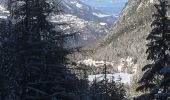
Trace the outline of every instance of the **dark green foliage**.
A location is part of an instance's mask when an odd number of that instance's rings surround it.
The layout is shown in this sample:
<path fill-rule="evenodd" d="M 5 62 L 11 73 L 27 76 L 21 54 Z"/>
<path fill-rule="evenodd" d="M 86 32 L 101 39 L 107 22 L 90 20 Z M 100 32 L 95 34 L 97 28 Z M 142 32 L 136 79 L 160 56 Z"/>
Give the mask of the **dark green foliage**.
<path fill-rule="evenodd" d="M 108 80 L 104 80 L 100 81 L 94 80 L 94 81 L 91 87 L 90 86 L 91 99 L 94 100 L 123 100 L 125 99 L 126 91 L 124 85 L 121 83 L 115 83 L 114 81 L 112 82 L 108 82 Z"/>
<path fill-rule="evenodd" d="M 152 22 L 151 27 L 152 25 L 153 29 L 150 33 L 147 38 L 150 42 L 147 44 L 148 48 L 146 53 L 148 53 L 148 57 L 147 59 L 152 61 L 154 63 L 146 65 L 147 66 L 143 67 L 142 71 L 145 71 L 144 75 L 142 77 L 139 81 L 140 85 L 136 90 L 139 91 L 148 91 L 148 93 L 144 94 L 137 98 L 135 99 L 140 100 L 148 100 L 159 99 L 163 100 L 167 99 L 168 96 L 169 98 L 169 84 L 169 75 L 167 74 L 163 74 L 162 75 L 161 70 L 165 68 L 167 69 L 169 66 L 170 45 L 170 26 L 169 22 L 170 22 L 167 16 L 168 5 L 168 1 L 166 0 L 159 0 L 159 4 L 156 4 L 155 7 L 157 9 L 157 13 L 152 15 L 156 19 Z M 163 93 L 164 95 L 161 94 Z"/>
<path fill-rule="evenodd" d="M 106 66 L 106 64 L 104 70 L 105 75 L 103 80 L 99 81 L 96 80 L 98 79 L 95 79 L 90 88 L 91 99 L 94 100 L 125 100 L 126 91 L 124 86 L 125 85 L 121 83 L 121 78 L 119 79 L 117 83 L 113 80 L 110 82 L 109 81 L 106 77 L 107 77 Z"/>
<path fill-rule="evenodd" d="M 15 60 L 15 56 L 16 56 L 14 48 L 15 48 L 15 41 L 14 43 L 15 38 L 10 34 L 10 29 L 11 23 L 8 21 L 0 19 L 1 20 L 0 23 L 0 60 L 1 58 L 0 63 L 0 93 L 1 95 L 0 96 L 1 100 L 3 100 L 7 97 L 12 97 L 15 92 L 14 90 L 16 89 L 15 85 L 15 81 L 12 80 L 14 80 L 16 71 L 13 65 L 14 65 Z M 12 90 L 14 91 L 11 91 Z"/>
<path fill-rule="evenodd" d="M 75 92 L 78 90 L 77 86 L 79 86 L 80 82 L 67 68 L 67 59 L 64 57 L 71 51 L 66 49 L 63 46 L 65 38 L 66 38 L 71 36 L 75 34 L 67 35 L 62 32 L 56 30 L 53 24 L 47 20 L 50 13 L 54 12 L 53 2 L 47 2 L 47 0 L 9 0 L 8 4 L 8 8 L 10 12 L 10 16 L 7 22 L 6 21 L 2 23 L 4 26 L 3 28 L 7 26 L 9 31 L 5 31 L 4 32 L 2 28 L 0 31 L 3 31 L 1 35 L 0 55 L 1 59 L 0 68 L 2 72 L 0 77 L 1 79 L 0 95 L 2 100 L 62 100 L 76 100 Z"/>

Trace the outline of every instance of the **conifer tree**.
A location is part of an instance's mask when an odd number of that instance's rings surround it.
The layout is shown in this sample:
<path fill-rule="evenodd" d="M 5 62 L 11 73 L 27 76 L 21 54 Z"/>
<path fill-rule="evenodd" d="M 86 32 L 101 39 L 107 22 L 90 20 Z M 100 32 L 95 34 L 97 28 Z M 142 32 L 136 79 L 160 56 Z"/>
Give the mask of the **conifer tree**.
<path fill-rule="evenodd" d="M 144 90 L 148 92 L 138 97 L 137 99 L 148 100 L 158 99 L 159 100 L 166 100 L 170 95 L 169 91 L 169 87 L 170 77 L 169 78 L 170 71 L 168 71 L 169 67 L 170 47 L 170 26 L 169 22 L 170 22 L 167 15 L 168 1 L 166 0 L 159 0 L 159 4 L 155 4 L 155 7 L 157 11 L 157 13 L 152 16 L 156 18 L 155 19 L 151 25 L 153 28 L 153 29 L 148 36 L 147 39 L 147 40 L 151 41 L 147 44 L 148 48 L 147 50 L 148 56 L 148 58 L 147 59 L 152 61 L 152 63 L 147 65 L 144 67 L 143 67 L 142 71 L 145 71 L 144 75 L 142 77 L 139 81 L 140 85 L 137 89 L 137 91 L 142 91 Z"/>
<path fill-rule="evenodd" d="M 7 5 L 10 12 L 9 21 L 11 23 L 11 27 L 9 28 L 10 32 L 5 32 L 5 35 L 9 33 L 7 44 L 3 43 L 4 45 L 1 49 L 3 52 L 0 53 L 4 56 L 0 56 L 3 57 L 1 61 L 3 61 L 3 65 L 7 66 L 8 71 L 3 74 L 11 73 L 5 76 L 8 78 L 8 89 L 10 90 L 9 95 L 4 98 L 11 100 L 75 100 L 75 94 L 76 88 L 75 83 L 79 80 L 67 70 L 66 65 L 67 60 L 64 56 L 71 51 L 65 49 L 63 44 L 66 37 L 72 36 L 72 34 L 65 34 L 61 31 L 57 31 L 54 26 L 53 23 L 49 22 L 48 17 L 54 10 L 54 3 L 49 0 L 9 0 Z M 8 65 L 4 64 L 8 63 Z"/>
<path fill-rule="evenodd" d="M 104 67 L 104 75 L 103 80 L 99 81 L 96 77 L 90 88 L 91 95 L 91 99 L 94 100 L 123 100 L 125 99 L 126 91 L 122 83 L 121 84 L 121 79 L 117 82 L 114 81 L 114 79 L 110 80 L 107 79 L 107 68 L 105 64 Z"/>
<path fill-rule="evenodd" d="M 3 19 L 3 20 L 0 21 L 0 27 L 1 25 L 0 30 L 0 74 L 1 72 L 0 77 L 1 77 L 0 82 L 1 82 L 0 87 L 1 88 L 0 91 L 1 97 L 0 95 L 1 100 L 5 100 L 6 97 L 11 98 L 15 91 L 13 91 L 15 87 L 14 88 L 15 81 L 13 81 L 14 79 L 15 74 L 13 73 L 14 71 L 15 72 L 14 68 L 13 64 L 14 66 L 15 56 L 14 58 L 15 53 L 14 46 L 15 48 L 14 38 L 10 33 L 11 28 L 10 30 L 11 23 L 8 21 Z M 11 71 L 13 70 L 13 72 Z"/>
<path fill-rule="evenodd" d="M 121 81 L 122 81 L 122 79 L 119 75 L 115 88 L 115 91 L 113 88 L 112 95 L 112 99 L 115 100 L 122 100 L 126 99 L 125 96 L 126 96 L 126 92 L 127 92 L 124 85 Z"/>
<path fill-rule="evenodd" d="M 4 90 L 6 90 L 5 87 L 6 87 L 5 84 L 6 84 L 5 81 L 5 77 L 4 70 L 7 69 L 3 66 L 5 65 L 3 60 L 0 60 L 0 100 L 4 100 L 4 96 L 6 91 Z M 1 19 L 0 20 L 0 28 L 1 26 L 0 33 L 0 49 L 1 47 L 0 52 L 0 59 L 3 59 L 6 53 L 3 52 L 2 47 L 4 47 L 4 45 L 3 45 L 5 41 L 4 41 L 6 37 L 3 33 L 6 33 L 4 32 L 5 30 L 4 29 L 6 25 L 6 21 Z"/>

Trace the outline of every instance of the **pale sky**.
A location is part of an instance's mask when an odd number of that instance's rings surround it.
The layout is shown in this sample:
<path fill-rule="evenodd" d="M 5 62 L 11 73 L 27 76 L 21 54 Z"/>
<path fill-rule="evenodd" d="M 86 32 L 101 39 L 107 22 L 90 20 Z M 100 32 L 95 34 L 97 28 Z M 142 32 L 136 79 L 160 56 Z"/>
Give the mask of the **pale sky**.
<path fill-rule="evenodd" d="M 97 7 L 111 7 L 116 6 L 125 5 L 123 4 L 129 0 L 80 0 L 83 1 L 92 6 Z"/>

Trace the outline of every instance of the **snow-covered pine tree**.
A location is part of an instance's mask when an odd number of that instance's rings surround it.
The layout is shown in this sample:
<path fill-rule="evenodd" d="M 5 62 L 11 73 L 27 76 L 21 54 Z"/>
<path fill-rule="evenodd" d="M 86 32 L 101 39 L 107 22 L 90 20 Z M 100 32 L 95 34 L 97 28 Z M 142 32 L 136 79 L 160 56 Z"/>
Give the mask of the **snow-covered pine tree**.
<path fill-rule="evenodd" d="M 123 100 L 125 99 L 126 91 L 124 87 L 123 83 L 121 83 L 121 79 L 117 82 L 113 81 L 115 80 L 113 78 L 112 81 L 108 80 L 107 77 L 107 67 L 108 66 L 104 65 L 104 69 L 103 71 L 104 73 L 103 80 L 99 81 L 96 77 L 95 79 L 90 87 L 90 91 L 91 97 L 92 100 Z"/>
<path fill-rule="evenodd" d="M 125 88 L 125 85 L 121 82 L 122 80 L 123 79 L 119 76 L 116 83 L 115 89 L 112 90 L 112 99 L 115 100 L 122 100 L 126 99 L 125 95 L 126 97 L 126 92 L 127 92 Z"/>
<path fill-rule="evenodd" d="M 47 20 L 49 15 L 54 11 L 54 5 L 53 0 L 9 0 L 7 5 L 10 12 L 9 20 L 12 24 L 10 33 L 10 36 L 6 38 L 9 40 L 8 43 L 12 42 L 12 44 L 8 44 L 6 50 L 8 51 L 13 50 L 6 57 L 8 58 L 12 56 L 10 60 L 14 62 L 3 62 L 3 64 L 7 63 L 15 70 L 10 70 L 11 75 L 7 78 L 11 79 L 9 84 L 14 83 L 12 86 L 13 88 L 9 87 L 12 92 L 10 97 L 6 97 L 6 99 L 11 100 L 69 100 L 75 100 L 75 95 L 74 93 L 77 89 L 75 85 L 78 80 L 75 76 L 68 71 L 65 64 L 67 60 L 64 56 L 69 53 L 69 50 L 64 49 L 63 46 L 65 37 L 73 36 L 70 34 L 65 34 L 61 31 L 57 31 L 51 22 Z M 12 39 L 10 39 L 11 37 L 12 35 Z M 7 61 L 9 60 L 4 60 Z"/>
<path fill-rule="evenodd" d="M 89 93 L 89 84 L 87 71 L 88 73 L 89 69 L 88 67 L 83 65 L 80 65 L 75 69 L 79 72 L 79 76 L 78 76 L 79 78 L 79 82 L 77 86 L 78 90 L 77 88 L 78 91 L 77 92 L 77 100 L 91 100 Z M 78 74 L 77 72 L 76 74 L 77 76 Z"/>
<path fill-rule="evenodd" d="M 170 23 L 169 25 L 170 19 L 169 21 L 167 14 L 168 6 L 168 1 L 166 0 L 159 0 L 159 4 L 155 4 L 155 7 L 157 11 L 157 13 L 152 16 L 156 18 L 155 19 L 151 25 L 153 28 L 153 29 L 148 36 L 147 39 L 147 40 L 151 41 L 147 44 L 148 48 L 147 50 L 148 56 L 148 58 L 147 59 L 152 61 L 152 63 L 147 65 L 144 67 L 143 67 L 142 71 L 145 71 L 144 75 L 142 77 L 139 81 L 140 85 L 137 89 L 137 91 L 141 91 L 144 90 L 148 92 L 136 98 L 139 100 L 150 100 L 157 99 L 166 100 L 169 96 L 170 98 L 169 88 L 170 76 L 169 78 L 170 72 L 169 70 L 168 72 L 170 61 L 169 63 L 170 51 Z"/>

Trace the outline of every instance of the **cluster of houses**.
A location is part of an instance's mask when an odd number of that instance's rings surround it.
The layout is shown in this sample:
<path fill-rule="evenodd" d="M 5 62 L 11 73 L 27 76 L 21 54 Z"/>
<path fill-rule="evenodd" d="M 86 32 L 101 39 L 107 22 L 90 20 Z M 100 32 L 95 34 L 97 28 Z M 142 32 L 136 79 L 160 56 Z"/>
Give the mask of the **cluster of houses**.
<path fill-rule="evenodd" d="M 135 64 L 134 58 L 130 57 L 125 58 L 127 59 L 122 58 L 121 57 L 120 62 L 118 66 L 117 65 L 118 71 L 119 72 L 121 73 L 121 72 L 125 73 L 136 74 L 138 66 L 139 65 Z"/>
<path fill-rule="evenodd" d="M 91 82 L 93 82 L 93 80 L 101 80 L 105 77 L 104 70 L 107 72 L 107 79 L 111 81 L 112 80 L 116 81 L 117 79 L 121 78 L 122 83 L 129 84 L 130 84 L 131 80 L 132 77 L 136 74 L 138 66 L 139 65 L 135 64 L 135 59 L 131 57 L 126 57 L 128 58 L 121 58 L 119 62 L 118 61 L 118 65 L 117 63 L 116 65 L 114 61 L 110 62 L 106 61 L 96 61 L 92 59 L 89 59 L 78 61 L 78 65 L 76 66 L 82 66 L 87 67 L 92 69 L 89 69 L 94 71 L 92 73 L 89 71 L 88 72 L 88 80 Z M 105 68 L 106 66 L 106 70 Z"/>
<path fill-rule="evenodd" d="M 96 70 L 94 71 L 98 74 L 101 74 L 100 71 L 101 73 L 104 68 L 104 66 L 106 66 L 110 73 L 123 73 L 136 74 L 138 65 L 134 63 L 136 62 L 134 60 L 132 57 L 128 57 L 126 58 L 121 58 L 118 64 L 114 64 L 116 63 L 114 61 L 110 62 L 101 60 L 102 61 L 96 61 L 92 59 L 88 59 L 79 61 L 77 62 L 79 66 L 83 66 L 82 65 L 90 67 L 94 70 Z"/>

